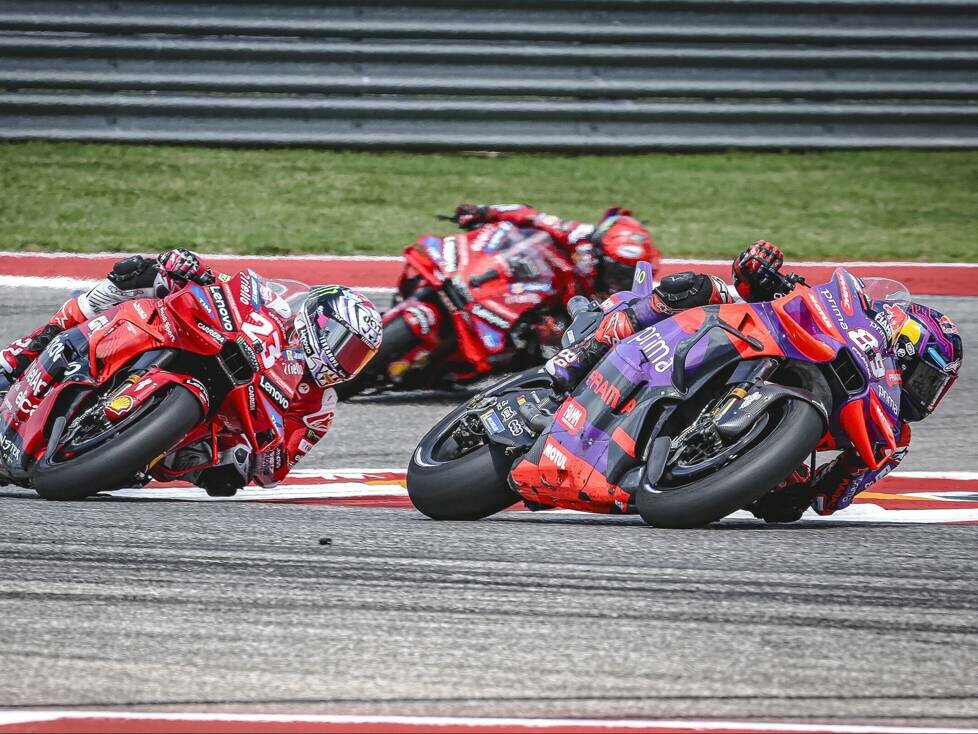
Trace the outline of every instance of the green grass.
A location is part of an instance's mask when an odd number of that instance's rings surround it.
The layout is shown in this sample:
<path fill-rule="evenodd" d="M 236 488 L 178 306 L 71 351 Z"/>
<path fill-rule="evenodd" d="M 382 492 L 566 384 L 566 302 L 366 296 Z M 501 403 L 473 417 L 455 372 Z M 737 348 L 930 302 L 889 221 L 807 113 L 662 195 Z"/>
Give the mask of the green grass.
<path fill-rule="evenodd" d="M 246 150 L 38 142 L 0 145 L 0 249 L 87 251 L 110 250 L 154 251 L 179 243 L 209 252 L 276 253 L 395 253 L 423 232 L 449 232 L 451 225 L 433 220 L 435 212 L 450 212 L 458 202 L 527 202 L 559 216 L 595 221 L 607 204 L 627 205 L 652 226 L 654 238 L 667 256 L 729 257 L 746 243 L 763 236 L 781 245 L 791 257 L 976 261 L 978 194 L 978 151 L 946 152 L 880 151 L 796 154 L 780 153 L 653 154 L 628 156 L 563 156 L 519 154 L 485 157 L 439 154 L 371 153 L 306 150 Z"/>

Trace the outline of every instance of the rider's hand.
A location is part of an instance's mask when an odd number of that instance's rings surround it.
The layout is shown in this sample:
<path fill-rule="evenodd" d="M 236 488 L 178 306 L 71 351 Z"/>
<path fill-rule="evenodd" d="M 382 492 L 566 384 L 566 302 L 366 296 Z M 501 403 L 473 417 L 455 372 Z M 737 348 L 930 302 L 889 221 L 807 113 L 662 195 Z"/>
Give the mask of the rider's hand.
<path fill-rule="evenodd" d="M 199 258 L 195 253 L 183 248 L 174 248 L 159 255 L 157 262 L 160 271 L 171 277 L 183 282 L 190 281 L 208 281 L 213 279 L 208 268 L 202 265 Z"/>
<path fill-rule="evenodd" d="M 773 276 L 777 273 L 784 261 L 782 252 L 776 245 L 764 240 L 758 240 L 752 244 L 734 260 L 732 269 L 734 283 L 738 292 L 746 301 L 753 302 L 772 299 L 777 291 L 778 284 Z"/>
<path fill-rule="evenodd" d="M 460 227 L 464 229 L 471 229 L 485 223 L 488 210 L 488 206 L 468 203 L 464 203 L 457 206 L 454 212 Z"/>
<path fill-rule="evenodd" d="M 607 314 L 600 323 L 595 333 L 595 339 L 609 346 L 613 346 L 634 334 L 637 330 L 638 323 L 635 313 L 630 306 Z"/>

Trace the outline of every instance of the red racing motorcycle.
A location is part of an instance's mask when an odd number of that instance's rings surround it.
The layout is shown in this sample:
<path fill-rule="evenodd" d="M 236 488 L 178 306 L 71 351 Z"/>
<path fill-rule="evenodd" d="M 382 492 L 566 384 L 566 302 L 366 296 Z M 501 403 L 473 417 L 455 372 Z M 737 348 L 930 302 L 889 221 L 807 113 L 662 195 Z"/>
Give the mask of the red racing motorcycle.
<path fill-rule="evenodd" d="M 166 481 L 214 465 L 222 438 L 243 436 L 256 454 L 271 449 L 283 440 L 283 416 L 303 373 L 302 354 L 288 347 L 290 289 L 293 300 L 306 296 L 303 283 L 267 283 L 248 270 L 206 285 L 194 283 L 162 299 L 140 299 L 127 302 L 57 336 L 6 393 L 0 405 L 0 481 L 35 489 L 44 499 L 77 500 L 101 491 L 143 484 L 153 478 Z M 167 458 L 183 447 L 201 442 L 209 444 L 212 460 L 171 470 Z"/>
<path fill-rule="evenodd" d="M 340 397 L 347 397 L 367 389 L 445 388 L 474 381 L 486 375 L 540 364 L 560 349 L 560 337 L 569 322 L 564 304 L 576 293 L 590 294 L 587 283 L 576 274 L 571 258 L 545 233 L 500 221 L 467 232 L 441 237 L 426 234 L 404 250 L 405 266 L 397 284 L 394 305 L 383 317 L 383 340 L 379 352 L 357 378 L 336 387 Z M 441 216 L 442 220 L 457 221 L 456 217 Z"/>

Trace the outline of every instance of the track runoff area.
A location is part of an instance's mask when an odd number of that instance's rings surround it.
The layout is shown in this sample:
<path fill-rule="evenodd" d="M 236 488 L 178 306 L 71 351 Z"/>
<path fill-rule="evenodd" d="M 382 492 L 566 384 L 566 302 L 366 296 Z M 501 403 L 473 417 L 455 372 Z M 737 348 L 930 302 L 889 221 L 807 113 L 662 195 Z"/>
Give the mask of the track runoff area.
<path fill-rule="evenodd" d="M 294 503 L 410 509 L 411 505 L 406 493 L 404 467 L 346 467 L 335 469 L 297 469 L 284 483 L 273 489 L 247 488 L 232 498 L 209 498 L 204 491 L 179 482 L 113 492 L 112 497 L 121 500 Z M 938 472 L 898 470 L 867 491 L 859 495 L 852 506 L 838 516 L 823 518 L 809 511 L 803 520 L 814 523 L 978 523 L 978 471 L 952 471 Z M 226 273 L 251 267 L 267 278 L 300 278 L 309 283 L 340 283 L 362 289 L 382 302 L 403 267 L 401 259 L 394 257 L 333 257 L 329 256 L 249 257 L 206 255 L 207 263 Z M 32 288 L 83 288 L 104 276 L 120 255 L 112 254 L 22 253 L 0 251 L 0 286 Z M 857 275 L 893 278 L 906 284 L 914 294 L 978 297 L 978 264 L 882 262 L 849 262 L 844 265 Z M 665 259 L 659 276 L 692 268 L 729 279 L 728 261 Z M 813 283 L 827 281 L 838 262 L 794 262 L 791 267 Z M 747 512 L 735 513 L 722 522 L 729 523 L 758 522 Z M 549 514 L 574 514 L 570 511 L 553 510 Z"/>
<path fill-rule="evenodd" d="M 812 733 L 854 734 L 956 732 L 978 734 L 978 728 L 820 724 L 800 724 L 723 721 L 573 718 L 569 719 L 436 716 L 283 715 L 238 713 L 81 711 L 64 709 L 0 711 L 0 734 L 8 732 L 407 732 L 518 732 L 591 734 L 597 732 Z M 95 501 L 109 502 L 226 502 L 308 504 L 347 507 L 387 508 L 401 512 L 412 512 L 402 466 L 333 468 L 298 468 L 286 482 L 274 489 L 246 488 L 232 498 L 210 498 L 201 490 L 182 483 L 160 484 L 114 492 Z M 897 471 L 857 498 L 855 503 L 837 516 L 824 519 L 809 512 L 801 524 L 978 524 L 978 471 Z M 362 289 L 382 304 L 402 265 L 397 258 L 338 258 L 334 257 L 244 258 L 206 256 L 209 263 L 226 273 L 250 267 L 266 277 L 299 277 L 311 283 L 337 282 Z M 0 288 L 61 290 L 83 288 L 104 275 L 118 257 L 111 255 L 88 255 L 0 253 Z M 895 263 L 846 263 L 857 274 L 889 277 L 906 282 L 914 293 L 944 296 L 978 296 L 978 265 Z M 666 260 L 662 274 L 693 268 L 729 278 L 727 262 Z M 815 283 L 827 280 L 834 263 L 799 263 L 796 269 Z M 756 525 L 761 523 L 742 511 L 721 521 L 728 525 Z M 556 510 L 537 514 L 537 521 L 544 521 L 578 513 Z M 631 524 L 641 522 L 633 517 L 606 518 L 601 522 Z M 370 405 L 371 410 L 385 410 L 384 405 Z"/>

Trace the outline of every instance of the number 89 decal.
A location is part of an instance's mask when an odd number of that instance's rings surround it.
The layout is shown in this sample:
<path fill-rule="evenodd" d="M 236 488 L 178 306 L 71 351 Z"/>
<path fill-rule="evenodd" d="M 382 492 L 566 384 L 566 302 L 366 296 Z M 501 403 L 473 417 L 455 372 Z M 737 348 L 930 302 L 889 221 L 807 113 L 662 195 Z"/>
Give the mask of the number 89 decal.
<path fill-rule="evenodd" d="M 849 338 L 862 352 L 868 356 L 871 351 L 873 356 L 868 362 L 868 366 L 871 373 L 875 378 L 880 379 L 884 377 L 886 372 L 882 354 L 879 347 L 879 342 L 875 336 L 865 329 L 859 328 L 847 332 Z"/>

